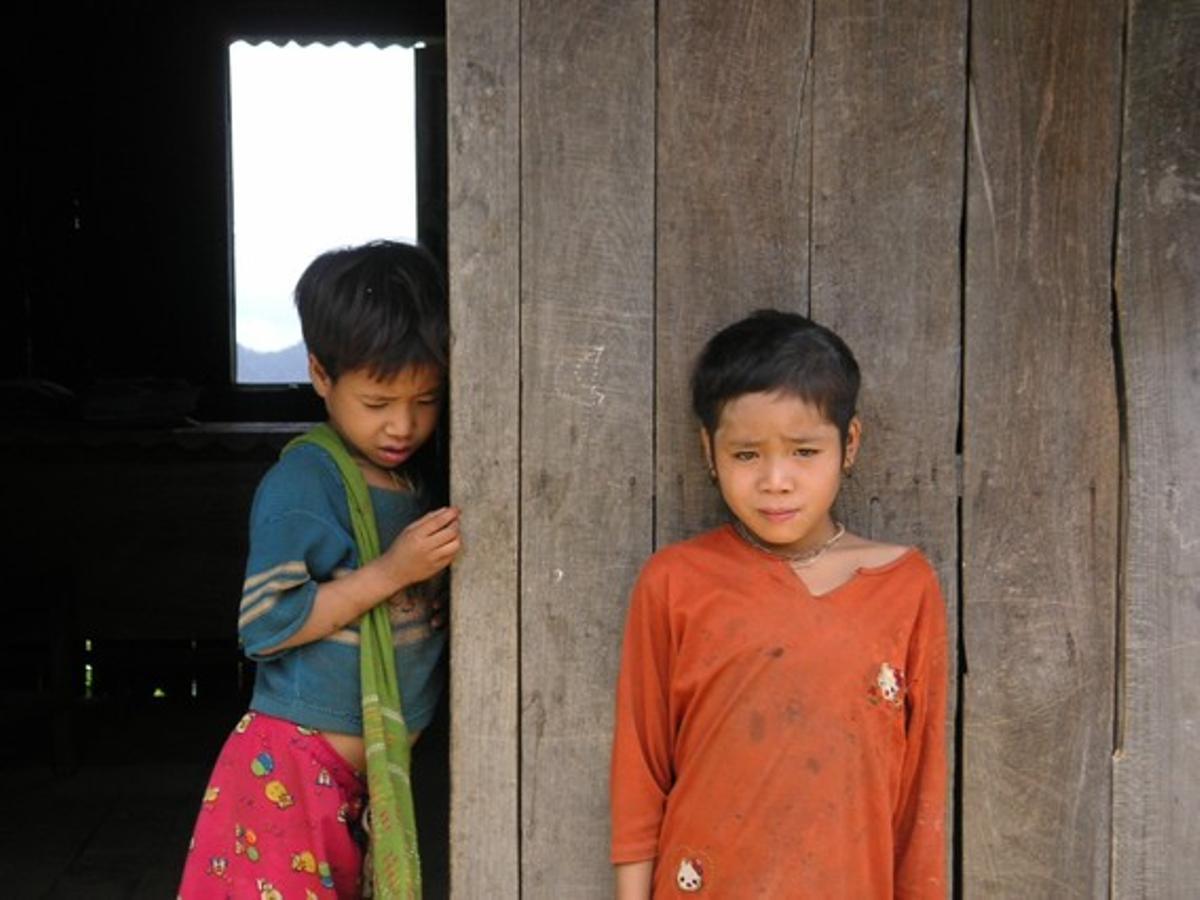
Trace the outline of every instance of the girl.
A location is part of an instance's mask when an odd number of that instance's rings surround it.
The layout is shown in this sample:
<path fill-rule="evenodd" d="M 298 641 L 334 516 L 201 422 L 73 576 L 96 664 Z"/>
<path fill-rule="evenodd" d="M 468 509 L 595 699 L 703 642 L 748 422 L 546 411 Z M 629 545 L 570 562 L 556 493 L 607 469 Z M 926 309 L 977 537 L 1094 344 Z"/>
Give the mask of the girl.
<path fill-rule="evenodd" d="M 851 351 L 833 332 L 799 315 L 763 310 L 719 332 L 703 350 L 692 377 L 693 403 L 711 476 L 732 515 L 731 524 L 656 552 L 641 572 L 629 608 L 618 687 L 611 793 L 618 898 L 643 898 L 698 893 L 719 897 L 822 898 L 943 898 L 944 856 L 946 641 L 943 602 L 934 572 L 920 551 L 852 535 L 833 515 L 834 500 L 859 451 L 862 427 L 854 412 L 860 375 Z"/>
<path fill-rule="evenodd" d="M 427 513 L 413 461 L 437 428 L 444 392 L 448 337 L 445 293 L 437 266 L 425 251 L 405 244 L 378 243 L 326 253 L 308 266 L 295 293 L 314 386 L 325 405 L 329 421 L 290 446 L 260 483 L 251 512 L 249 559 L 239 617 L 239 634 L 247 655 L 258 663 L 250 708 L 222 749 L 200 810 L 179 893 L 181 898 L 359 897 L 364 891 L 359 827 L 367 792 L 363 772 L 370 769 L 372 847 L 376 854 L 376 886 L 386 879 L 388 896 L 419 896 L 420 884 L 407 780 L 408 746 L 429 725 L 443 688 L 445 632 L 434 628 L 435 603 L 427 581 L 447 568 L 460 549 L 458 511 L 446 507 Z"/>

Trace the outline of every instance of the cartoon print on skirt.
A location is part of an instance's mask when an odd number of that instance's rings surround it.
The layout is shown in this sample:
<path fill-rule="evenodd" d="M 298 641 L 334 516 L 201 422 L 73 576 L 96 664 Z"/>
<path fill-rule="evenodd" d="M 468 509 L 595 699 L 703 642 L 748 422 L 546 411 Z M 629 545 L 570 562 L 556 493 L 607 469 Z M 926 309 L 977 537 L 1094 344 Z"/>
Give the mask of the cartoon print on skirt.
<path fill-rule="evenodd" d="M 180 900 L 235 897 L 280 898 L 340 898 L 361 896 L 362 856 L 359 825 L 365 800 L 365 781 L 336 752 L 319 732 L 253 711 L 241 719 L 223 747 L 202 800 L 179 892 Z"/>

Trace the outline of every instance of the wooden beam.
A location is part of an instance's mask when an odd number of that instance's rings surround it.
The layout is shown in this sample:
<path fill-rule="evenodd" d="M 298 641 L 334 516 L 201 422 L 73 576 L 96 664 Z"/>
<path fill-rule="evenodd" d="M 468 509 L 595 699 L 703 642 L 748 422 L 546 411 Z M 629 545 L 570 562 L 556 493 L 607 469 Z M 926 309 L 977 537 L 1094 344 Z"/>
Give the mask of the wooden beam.
<path fill-rule="evenodd" d="M 614 688 L 627 591 L 652 546 L 653 450 L 652 446 L 655 24 L 653 4 L 628 0 L 525 0 L 522 19 L 522 215 L 521 742 L 522 896 L 555 898 L 611 894 L 607 790 Z"/>
<path fill-rule="evenodd" d="M 451 385 L 451 484 L 453 501 L 462 508 L 466 550 L 453 577 L 451 697 L 451 889 L 454 897 L 518 897 L 520 880 L 518 768 L 519 538 L 518 474 L 520 465 L 519 156 L 519 4 L 514 0 L 451 0 L 447 3 L 448 91 L 449 269 L 454 340 Z"/>

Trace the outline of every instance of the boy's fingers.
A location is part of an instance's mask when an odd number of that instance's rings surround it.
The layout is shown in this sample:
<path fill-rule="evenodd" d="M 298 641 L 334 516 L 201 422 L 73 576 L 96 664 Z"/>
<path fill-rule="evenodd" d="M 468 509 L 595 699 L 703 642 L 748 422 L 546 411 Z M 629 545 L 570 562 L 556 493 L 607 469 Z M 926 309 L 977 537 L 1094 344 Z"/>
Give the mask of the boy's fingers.
<path fill-rule="evenodd" d="M 429 548 L 431 558 L 440 559 L 448 555 L 452 555 L 457 549 L 457 540 L 451 540 L 440 543 Z"/>
<path fill-rule="evenodd" d="M 431 546 L 438 547 L 442 546 L 450 541 L 459 539 L 459 527 L 457 522 L 453 522 L 433 532 L 426 535 L 426 539 L 429 541 Z"/>
<path fill-rule="evenodd" d="M 434 549 L 433 554 L 438 561 L 442 561 L 452 559 L 458 552 L 461 546 L 460 540 L 456 537 L 451 540 L 444 543 Z"/>
<path fill-rule="evenodd" d="M 443 507 L 435 510 L 428 511 L 417 519 L 412 522 L 409 527 L 419 527 L 429 525 L 438 519 L 446 513 L 447 508 Z"/>
<path fill-rule="evenodd" d="M 440 509 L 429 512 L 415 522 L 410 527 L 415 526 L 425 533 L 431 534 L 441 530 L 457 522 L 459 511 L 453 507 L 445 507 Z"/>

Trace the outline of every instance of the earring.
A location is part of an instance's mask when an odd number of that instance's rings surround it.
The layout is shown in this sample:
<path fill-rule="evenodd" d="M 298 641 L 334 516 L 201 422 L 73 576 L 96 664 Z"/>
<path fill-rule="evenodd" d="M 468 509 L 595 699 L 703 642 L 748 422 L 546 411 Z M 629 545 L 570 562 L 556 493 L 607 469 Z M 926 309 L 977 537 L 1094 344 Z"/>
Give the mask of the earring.
<path fill-rule="evenodd" d="M 853 462 L 847 461 L 843 467 L 843 474 L 846 479 L 852 478 L 853 466 Z"/>

